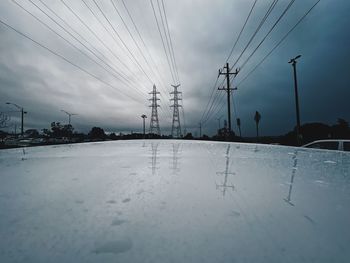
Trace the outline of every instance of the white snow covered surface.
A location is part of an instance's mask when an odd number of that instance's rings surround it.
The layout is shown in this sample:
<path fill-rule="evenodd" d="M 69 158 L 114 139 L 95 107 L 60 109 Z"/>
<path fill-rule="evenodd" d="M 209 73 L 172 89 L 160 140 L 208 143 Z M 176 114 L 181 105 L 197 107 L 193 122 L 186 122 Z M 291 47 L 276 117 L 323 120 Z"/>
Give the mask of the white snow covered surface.
<path fill-rule="evenodd" d="M 46 262 L 131 262 L 279 262 L 350 262 L 350 154 L 345 152 L 314 150 L 264 145 L 166 140 L 140 140 L 93 143 L 0 150 L 0 262 Z"/>

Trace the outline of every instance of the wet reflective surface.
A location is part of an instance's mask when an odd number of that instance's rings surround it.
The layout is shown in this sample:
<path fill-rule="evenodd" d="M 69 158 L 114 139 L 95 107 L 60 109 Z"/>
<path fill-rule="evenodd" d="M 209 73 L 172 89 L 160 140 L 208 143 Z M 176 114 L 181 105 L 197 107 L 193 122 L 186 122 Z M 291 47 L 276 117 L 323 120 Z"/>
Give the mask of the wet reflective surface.
<path fill-rule="evenodd" d="M 0 151 L 0 237 L 0 262 L 348 262 L 350 255 L 350 226 L 350 153 L 247 144 L 160 140 L 145 140 L 67 145 Z"/>

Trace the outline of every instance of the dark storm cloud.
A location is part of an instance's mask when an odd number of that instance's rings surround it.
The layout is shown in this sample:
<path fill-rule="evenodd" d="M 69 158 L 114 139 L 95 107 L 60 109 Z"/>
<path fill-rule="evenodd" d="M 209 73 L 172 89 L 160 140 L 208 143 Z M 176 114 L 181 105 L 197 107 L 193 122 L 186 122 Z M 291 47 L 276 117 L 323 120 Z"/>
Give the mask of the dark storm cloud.
<path fill-rule="evenodd" d="M 92 126 L 100 126 L 112 131 L 140 130 L 141 120 L 139 116 L 143 113 L 150 114 L 148 106 L 148 93 L 153 85 L 130 59 L 128 55 L 112 37 L 112 30 L 107 34 L 80 1 L 66 1 L 125 63 L 136 74 L 130 74 L 64 6 L 60 1 L 44 1 L 105 56 L 112 67 L 123 68 L 124 73 L 135 85 L 131 88 L 125 85 L 23 11 L 11 1 L 1 1 L 0 6 L 0 18 L 112 85 L 112 89 L 4 27 L 0 25 L 0 83 L 1 109 L 9 109 L 4 103 L 10 101 L 26 107 L 29 113 L 26 119 L 27 127 L 47 128 L 51 121 L 66 121 L 66 116 L 59 110 L 63 109 L 80 114 L 73 120 L 77 130 L 87 130 Z M 345 0 L 336 1 L 322 0 L 307 18 L 265 62 L 245 81 L 240 85 L 235 93 L 235 103 L 237 110 L 232 116 L 241 118 L 243 135 L 254 135 L 253 115 L 256 109 L 262 113 L 261 134 L 280 134 L 292 129 L 295 122 L 293 83 L 291 67 L 287 62 L 295 55 L 303 54 L 298 66 L 302 122 L 317 121 L 332 123 L 339 117 L 350 120 L 348 101 L 350 94 L 348 87 L 349 77 L 349 36 L 348 32 L 350 4 Z M 219 68 L 223 65 L 253 2 L 245 0 L 195 1 L 166 1 L 167 13 L 181 82 L 188 130 L 195 132 L 209 98 Z M 160 116 L 162 131 L 167 133 L 171 124 L 168 92 L 172 83 L 166 59 L 149 1 L 125 1 L 156 63 L 163 80 L 153 77 L 127 32 L 108 1 L 98 0 L 102 7 L 115 25 L 122 38 L 162 92 Z M 296 1 L 286 16 L 234 81 L 236 85 L 313 4 L 316 0 Z M 259 0 L 230 62 L 236 59 L 266 11 L 271 1 Z M 27 1 L 21 0 L 21 4 L 78 47 L 84 49 L 81 45 Z M 281 0 L 265 25 L 243 57 L 242 62 L 261 39 L 289 1 Z M 217 117 L 223 115 L 226 119 L 226 105 L 221 112 L 217 112 L 204 126 L 204 132 L 212 134 L 217 127 Z M 117 4 L 131 29 L 133 29 L 120 0 Z M 33 1 L 44 8 L 39 1 Z M 122 94 L 129 94 L 134 100 Z M 86 1 L 92 6 L 92 1 Z"/>

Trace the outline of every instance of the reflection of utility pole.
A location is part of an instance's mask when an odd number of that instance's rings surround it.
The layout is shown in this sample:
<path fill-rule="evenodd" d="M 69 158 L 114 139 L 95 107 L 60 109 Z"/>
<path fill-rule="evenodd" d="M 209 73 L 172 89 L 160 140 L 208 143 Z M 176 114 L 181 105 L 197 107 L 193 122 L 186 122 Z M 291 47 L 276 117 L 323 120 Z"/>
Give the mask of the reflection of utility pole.
<path fill-rule="evenodd" d="M 231 120 L 230 97 L 230 92 L 231 90 L 235 90 L 238 88 L 230 88 L 230 77 L 231 75 L 235 75 L 235 77 L 238 73 L 238 69 L 237 68 L 235 72 L 229 72 L 231 71 L 229 65 L 229 63 L 226 63 L 226 66 L 223 68 L 226 69 L 226 72 L 222 72 L 221 68 L 220 70 L 219 68 L 219 76 L 221 75 L 225 75 L 226 77 L 227 83 L 227 87 L 225 88 L 219 88 L 219 90 L 226 90 L 227 92 L 227 97 L 228 115 L 228 124 L 229 132 L 231 135 L 232 128 L 231 124 Z"/>
<path fill-rule="evenodd" d="M 235 175 L 235 173 L 229 172 L 229 164 L 230 158 L 229 153 L 230 155 L 230 149 L 231 145 L 229 144 L 228 144 L 226 152 L 226 162 L 225 171 L 223 172 L 218 172 L 215 174 L 220 175 L 225 175 L 223 184 L 220 185 L 216 184 L 216 187 L 217 189 L 222 188 L 223 197 L 224 195 L 225 197 L 226 189 L 228 188 L 232 188 L 230 189 L 234 190 L 234 185 L 227 185 L 228 177 L 230 175 Z"/>
<path fill-rule="evenodd" d="M 74 116 L 79 114 L 71 113 L 70 113 L 64 110 L 60 110 L 63 112 L 68 115 L 68 124 L 71 125 L 71 116 Z"/>
<path fill-rule="evenodd" d="M 293 58 L 287 63 L 292 64 L 293 68 L 294 79 L 295 97 L 296 111 L 297 125 L 296 127 L 297 143 L 299 147 L 301 145 L 300 140 L 301 142 L 300 133 L 300 121 L 299 102 L 298 93 L 297 78 L 297 74 L 296 69 L 297 59 L 298 59 L 302 56 L 300 55 L 299 55 L 294 58 Z"/>
<path fill-rule="evenodd" d="M 296 172 L 298 163 L 297 154 L 298 153 L 297 150 L 294 154 L 293 158 L 294 160 L 292 171 L 290 183 L 289 188 L 288 194 L 286 198 L 283 200 L 285 201 L 292 206 L 294 206 L 294 205 L 291 201 L 292 191 L 293 187 L 294 179 Z"/>

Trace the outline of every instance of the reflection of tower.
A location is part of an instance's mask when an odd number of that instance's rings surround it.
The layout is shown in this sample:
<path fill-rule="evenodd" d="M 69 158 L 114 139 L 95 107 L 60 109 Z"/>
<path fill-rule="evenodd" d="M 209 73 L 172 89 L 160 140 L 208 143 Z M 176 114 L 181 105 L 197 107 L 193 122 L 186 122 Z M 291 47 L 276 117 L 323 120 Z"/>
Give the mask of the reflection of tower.
<path fill-rule="evenodd" d="M 294 161 L 292 171 L 291 178 L 289 186 L 289 190 L 288 195 L 284 200 L 289 204 L 293 206 L 295 205 L 291 202 L 292 191 L 293 187 L 294 179 L 296 173 L 298 162 L 297 155 L 298 151 L 295 151 L 295 152 L 292 158 L 293 158 Z"/>
<path fill-rule="evenodd" d="M 226 152 L 226 157 L 225 155 L 226 160 L 226 164 L 225 171 L 223 172 L 217 172 L 217 175 L 225 175 L 223 184 L 220 185 L 216 184 L 217 190 L 218 188 L 222 188 L 223 197 L 224 195 L 225 197 L 226 189 L 228 188 L 232 188 L 230 189 L 234 190 L 234 185 L 229 185 L 227 184 L 228 178 L 229 175 L 233 175 L 236 173 L 229 172 L 229 168 L 230 156 L 229 158 L 230 153 L 230 149 L 231 145 L 229 144 L 228 144 Z"/>
<path fill-rule="evenodd" d="M 172 160 L 172 164 L 171 168 L 173 172 L 173 174 L 177 174 L 180 170 L 179 166 L 179 162 L 178 162 L 180 158 L 178 157 L 180 145 L 179 143 L 173 143 L 172 145 L 173 153 Z"/>
<path fill-rule="evenodd" d="M 180 84 L 178 85 L 172 85 L 172 86 L 174 89 L 174 91 L 170 93 L 174 97 L 171 99 L 173 102 L 174 103 L 170 106 L 173 107 L 173 114 L 172 129 L 172 133 L 171 133 L 173 137 L 179 138 L 182 136 L 181 129 L 180 118 L 179 107 L 181 107 L 183 106 L 179 104 L 179 101 L 182 100 L 181 96 L 182 92 L 180 92 L 176 89 L 180 86 Z"/>
<path fill-rule="evenodd" d="M 158 147 L 159 143 L 151 143 L 151 151 L 152 149 L 151 158 L 151 163 L 152 175 L 155 175 L 156 174 L 156 170 L 160 168 L 156 166 L 158 165 L 157 161 Z"/>
<path fill-rule="evenodd" d="M 158 100 L 157 95 L 160 94 L 157 90 L 155 85 L 153 85 L 153 91 L 148 94 L 152 94 L 152 98 L 149 100 L 153 102 L 152 103 L 150 106 L 152 108 L 152 112 L 150 122 L 150 134 L 155 134 L 160 135 L 160 130 L 158 114 L 158 110 L 157 110 L 159 106 L 158 104 Z"/>

